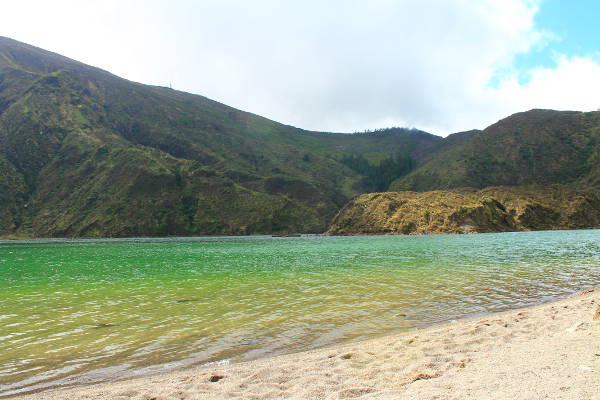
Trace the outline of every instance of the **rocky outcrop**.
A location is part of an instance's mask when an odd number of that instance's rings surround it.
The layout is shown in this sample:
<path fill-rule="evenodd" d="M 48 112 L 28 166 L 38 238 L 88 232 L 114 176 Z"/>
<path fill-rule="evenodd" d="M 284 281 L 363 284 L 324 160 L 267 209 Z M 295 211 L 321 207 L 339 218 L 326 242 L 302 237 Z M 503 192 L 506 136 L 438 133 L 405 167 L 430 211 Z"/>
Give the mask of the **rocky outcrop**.
<path fill-rule="evenodd" d="M 379 234 L 383 233 L 406 234 L 439 233 L 472 233 L 538 230 L 595 228 L 600 227 L 600 191 L 596 188 L 579 188 L 563 185 L 508 187 L 492 187 L 481 190 L 465 189 L 446 191 L 416 192 L 409 191 L 365 194 L 358 197 L 347 204 L 334 219 L 328 231 L 331 235 L 356 234 Z"/>
<path fill-rule="evenodd" d="M 450 224 L 445 224 L 457 228 L 458 231 L 465 232 L 492 232 L 515 231 L 516 225 L 513 216 L 507 211 L 503 204 L 494 199 L 483 199 L 479 204 L 469 205 L 464 205 L 454 212 L 448 217 Z"/>

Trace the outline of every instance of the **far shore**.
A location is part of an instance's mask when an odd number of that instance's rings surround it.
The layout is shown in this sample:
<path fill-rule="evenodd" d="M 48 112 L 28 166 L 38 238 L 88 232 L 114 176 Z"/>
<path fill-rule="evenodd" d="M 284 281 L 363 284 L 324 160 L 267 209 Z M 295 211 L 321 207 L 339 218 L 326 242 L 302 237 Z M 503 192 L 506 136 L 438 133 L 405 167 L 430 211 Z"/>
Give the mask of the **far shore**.
<path fill-rule="evenodd" d="M 546 304 L 457 321 L 400 334 L 328 348 L 228 365 L 214 365 L 182 371 L 13 397 L 22 400 L 128 399 L 143 400 L 198 399 L 344 399 L 348 398 L 377 399 L 552 399 L 600 400 L 600 290 L 589 289 L 573 297 Z"/>
<path fill-rule="evenodd" d="M 599 230 L 599 227 L 590 227 L 574 229 L 564 228 L 558 228 L 539 230 L 522 230 L 487 232 L 446 232 L 436 231 L 406 234 L 399 232 L 358 232 L 339 234 L 334 234 L 327 231 L 322 233 L 299 233 L 287 234 L 265 233 L 230 235 L 209 235 L 175 236 L 131 236 L 99 237 L 90 236 L 74 237 L 31 237 L 16 235 L 0 235 L 0 241 L 28 241 L 61 240 L 101 240 L 112 239 L 116 240 L 145 239 L 210 238 L 256 237 L 293 238 L 310 236 L 329 237 L 393 236 L 403 237 L 401 236 L 454 235 L 472 235 L 485 234 L 508 233 L 545 232 L 575 230 Z"/>

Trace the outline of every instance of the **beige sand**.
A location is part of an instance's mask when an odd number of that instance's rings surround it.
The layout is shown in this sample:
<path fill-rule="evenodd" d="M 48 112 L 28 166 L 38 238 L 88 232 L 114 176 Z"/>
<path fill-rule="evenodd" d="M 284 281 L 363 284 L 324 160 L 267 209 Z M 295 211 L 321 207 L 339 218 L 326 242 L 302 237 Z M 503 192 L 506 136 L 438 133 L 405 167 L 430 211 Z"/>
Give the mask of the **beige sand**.
<path fill-rule="evenodd" d="M 341 399 L 350 398 L 375 399 L 600 399 L 600 321 L 594 321 L 594 315 L 600 304 L 600 290 L 550 304 L 446 324 L 423 330 L 336 347 L 220 367 L 207 367 L 173 373 L 19 397 L 19 399 L 128 399 L 151 400 L 182 399 Z M 221 377 L 216 383 L 209 381 Z"/>

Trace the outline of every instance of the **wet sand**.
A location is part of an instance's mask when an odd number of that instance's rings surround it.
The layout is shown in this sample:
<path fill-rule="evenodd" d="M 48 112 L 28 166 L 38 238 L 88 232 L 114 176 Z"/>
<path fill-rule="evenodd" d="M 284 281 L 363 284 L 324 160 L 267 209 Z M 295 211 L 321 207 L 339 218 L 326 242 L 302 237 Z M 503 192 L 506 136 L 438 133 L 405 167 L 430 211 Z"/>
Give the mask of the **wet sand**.
<path fill-rule="evenodd" d="M 449 323 L 396 335 L 306 352 L 222 366 L 217 365 L 158 375 L 15 397 L 22 400 L 113 399 L 117 400 L 218 399 L 466 399 L 555 399 L 600 400 L 600 291 L 595 290 L 553 303 Z"/>

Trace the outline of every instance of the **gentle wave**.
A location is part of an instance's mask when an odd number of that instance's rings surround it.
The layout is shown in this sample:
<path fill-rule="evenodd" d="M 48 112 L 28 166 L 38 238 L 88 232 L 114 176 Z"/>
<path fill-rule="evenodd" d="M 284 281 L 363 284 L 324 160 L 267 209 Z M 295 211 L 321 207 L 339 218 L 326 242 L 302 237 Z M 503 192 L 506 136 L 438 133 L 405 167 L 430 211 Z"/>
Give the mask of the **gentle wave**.
<path fill-rule="evenodd" d="M 372 337 L 479 314 L 527 306 L 559 298 L 600 283 L 600 230 L 463 235 L 275 238 L 266 237 L 68 240 L 0 242 L 0 395 L 107 380 L 111 378 L 194 366 L 222 360 L 238 361 L 315 348 L 345 341 Z"/>

